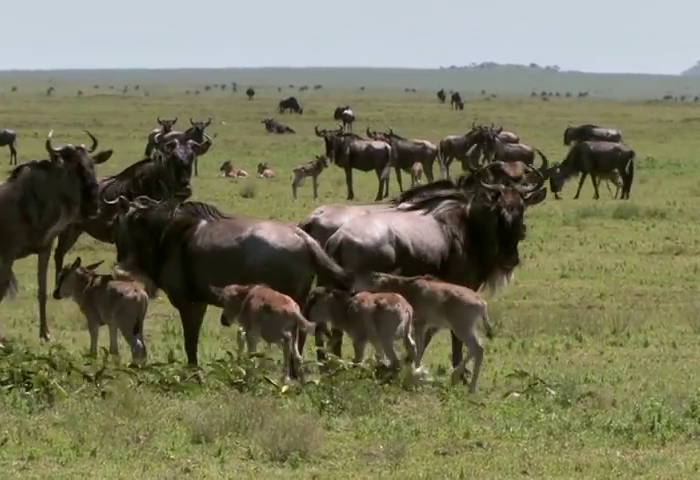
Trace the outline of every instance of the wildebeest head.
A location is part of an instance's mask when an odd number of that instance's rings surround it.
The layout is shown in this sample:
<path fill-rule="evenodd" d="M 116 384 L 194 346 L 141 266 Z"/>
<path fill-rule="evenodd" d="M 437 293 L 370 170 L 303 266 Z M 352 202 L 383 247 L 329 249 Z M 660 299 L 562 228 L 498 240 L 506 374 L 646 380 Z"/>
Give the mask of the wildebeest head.
<path fill-rule="evenodd" d="M 69 297 L 79 288 L 81 287 L 78 283 L 81 272 L 82 273 L 92 272 L 104 262 L 104 260 L 99 261 L 84 267 L 81 266 L 81 257 L 77 257 L 75 261 L 71 265 L 63 267 L 57 276 L 56 284 L 52 295 L 54 299 L 58 300 Z"/>
<path fill-rule="evenodd" d="M 174 197 L 182 201 L 190 197 L 192 193 L 191 184 L 192 171 L 195 157 L 200 153 L 205 146 L 191 139 L 187 140 L 177 137 L 170 140 L 164 140 L 164 136 L 157 136 L 158 148 L 162 153 L 162 157 L 158 161 L 165 162 L 169 168 L 167 169 L 173 174 L 173 179 L 178 186 L 178 191 Z"/>
<path fill-rule="evenodd" d="M 69 144 L 59 147 L 55 147 L 52 140 L 53 130 L 50 130 L 45 143 L 45 147 L 51 161 L 62 165 L 66 174 L 56 185 L 69 196 L 80 191 L 81 215 L 86 218 L 94 216 L 98 210 L 98 184 L 95 172 L 94 165 L 106 162 L 113 154 L 113 150 L 105 150 L 94 154 L 98 145 L 98 139 L 86 130 L 85 133 L 92 139 L 92 144 L 89 148 L 82 144 L 76 146 Z M 23 168 L 21 164 L 18 168 Z"/>
<path fill-rule="evenodd" d="M 157 118 L 157 123 L 162 126 L 161 132 L 165 134 L 169 133 L 177 122 L 178 118 L 177 116 L 173 119 L 161 119 L 159 115 Z"/>
<path fill-rule="evenodd" d="M 205 134 L 205 129 L 210 125 L 212 120 L 209 116 L 206 121 L 194 121 L 191 117 L 190 120 L 191 126 L 188 130 L 190 133 L 189 138 L 193 139 L 198 143 L 203 144 L 208 137 Z"/>
<path fill-rule="evenodd" d="M 325 146 L 326 152 L 326 157 L 334 161 L 335 157 L 335 146 L 336 140 L 339 136 L 343 134 L 343 128 L 340 124 L 337 130 L 330 130 L 326 129 L 320 130 L 319 129 L 317 124 L 315 127 L 315 133 L 318 137 L 323 138 Z"/>
<path fill-rule="evenodd" d="M 547 175 L 549 178 L 550 188 L 553 194 L 557 194 L 561 192 L 563 188 L 566 179 L 561 170 L 561 164 L 557 162 L 558 163 L 553 163 L 551 167 L 547 171 Z"/>
<path fill-rule="evenodd" d="M 343 112 L 351 108 L 347 105 L 343 106 L 337 106 L 334 112 L 334 120 L 341 120 Z"/>

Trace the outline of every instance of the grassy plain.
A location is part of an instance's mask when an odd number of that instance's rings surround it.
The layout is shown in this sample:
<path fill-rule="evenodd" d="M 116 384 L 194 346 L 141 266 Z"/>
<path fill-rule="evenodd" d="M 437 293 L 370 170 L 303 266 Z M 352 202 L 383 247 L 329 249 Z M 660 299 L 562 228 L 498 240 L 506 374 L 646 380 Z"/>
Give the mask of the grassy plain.
<path fill-rule="evenodd" d="M 563 99 L 543 100 L 502 95 L 495 99 L 469 98 L 462 113 L 436 103 L 433 91 L 325 90 L 297 94 L 305 108 L 304 115 L 283 117 L 299 134 L 277 137 L 266 134 L 259 120 L 274 113 L 280 94 L 275 88 L 260 89 L 254 102 L 227 90 L 187 96 L 167 86 L 132 95 L 99 94 L 43 96 L 44 87 L 25 92 L 21 90 L 0 98 L 0 123 L 18 130 L 20 160 L 41 157 L 45 133 L 54 128 L 57 142 L 84 142 L 84 127 L 96 133 L 103 147 L 115 149 L 114 159 L 97 169 L 100 176 L 115 173 L 141 157 L 145 138 L 158 116 L 180 116 L 179 127 L 190 117 L 213 117 L 214 148 L 200 160 L 200 176 L 193 181 L 195 199 L 211 202 L 225 210 L 298 223 L 316 204 L 345 201 L 343 173 L 334 167 L 322 175 L 319 202 L 311 200 L 310 184 L 303 185 L 298 201 L 292 201 L 288 178 L 291 167 L 321 151 L 322 142 L 313 135 L 313 125 L 330 126 L 334 106 L 348 102 L 358 115 L 355 131 L 392 126 L 398 133 L 437 141 L 446 134 L 463 132 L 472 121 L 500 123 L 555 160 L 563 159 L 562 131 L 568 123 L 592 122 L 619 127 L 638 157 L 631 202 L 613 201 L 603 187 L 601 201 L 592 201 L 592 185 L 586 184 L 580 200 L 572 200 L 577 181 L 569 183 L 560 202 L 549 199 L 527 213 L 528 236 L 520 248 L 524 261 L 512 284 L 489 303 L 497 337 L 487 345 L 478 393 L 470 397 L 463 386 L 450 387 L 440 366 L 448 363 L 448 336 L 444 332 L 432 345 L 426 359 L 438 382 L 414 390 L 372 379 L 368 372 L 342 370 L 318 384 L 280 392 L 246 364 L 230 362 L 227 351 L 234 349 L 233 332 L 218 325 L 218 308 L 209 309 L 200 345 L 203 373 L 196 376 L 185 370 L 179 318 L 164 297 L 153 300 L 145 328 L 152 367 L 131 374 L 111 367 L 104 371 L 81 357 L 89 343 L 83 320 L 73 303 L 49 299 L 49 319 L 55 345 L 52 350 L 38 341 L 35 258 L 15 263 L 21 291 L 15 301 L 2 303 L 1 328 L 10 341 L 0 357 L 0 469 L 7 476 L 69 478 L 89 475 L 94 478 L 325 478 L 536 478 L 611 477 L 696 478 L 700 467 L 700 337 L 698 282 L 700 245 L 698 167 L 700 107 L 692 104 Z M 258 161 L 269 161 L 277 173 L 277 178 L 231 181 L 217 177 L 219 165 L 227 159 L 252 173 Z M 84 235 L 66 259 L 113 260 L 115 250 Z M 371 201 L 376 184 L 373 175 L 355 174 L 358 201 Z"/>

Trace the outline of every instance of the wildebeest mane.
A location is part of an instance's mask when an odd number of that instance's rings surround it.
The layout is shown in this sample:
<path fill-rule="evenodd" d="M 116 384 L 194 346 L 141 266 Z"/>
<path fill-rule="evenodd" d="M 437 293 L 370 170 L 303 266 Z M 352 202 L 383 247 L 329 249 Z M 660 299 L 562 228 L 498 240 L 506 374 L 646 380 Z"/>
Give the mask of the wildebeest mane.
<path fill-rule="evenodd" d="M 45 171 L 49 171 L 56 166 L 52 161 L 47 159 L 41 160 L 31 160 L 20 164 L 16 166 L 10 171 L 8 175 L 7 182 L 12 182 L 18 179 L 20 174 L 24 168 L 29 168 L 41 170 Z"/>
<path fill-rule="evenodd" d="M 168 189 L 166 178 L 167 173 L 165 168 L 159 161 L 147 157 L 129 166 L 117 174 L 105 178 L 99 183 L 99 187 L 100 196 L 104 199 L 111 200 L 121 195 L 131 199 L 143 194 L 147 192 L 149 197 L 159 200 L 158 194 L 167 193 Z"/>

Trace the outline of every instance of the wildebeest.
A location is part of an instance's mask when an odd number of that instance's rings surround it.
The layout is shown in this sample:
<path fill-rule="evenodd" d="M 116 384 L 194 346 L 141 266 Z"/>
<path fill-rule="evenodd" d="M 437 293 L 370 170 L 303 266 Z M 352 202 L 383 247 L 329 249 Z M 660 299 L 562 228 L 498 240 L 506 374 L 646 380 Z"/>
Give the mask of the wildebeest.
<path fill-rule="evenodd" d="M 176 199 L 182 202 L 192 195 L 191 183 L 192 168 L 196 152 L 200 145 L 193 140 L 183 141 L 177 137 L 162 147 L 163 156 L 154 159 L 145 158 L 129 166 L 115 175 L 102 179 L 97 186 L 97 193 L 100 203 L 100 209 L 96 216 L 71 225 L 64 229 L 58 237 L 58 243 L 54 252 L 55 272 L 56 276 L 62 268 L 65 255 L 72 247 L 83 232 L 87 233 L 93 238 L 102 242 L 111 244 L 114 240 L 114 221 L 118 210 L 102 202 L 106 200 L 112 200 L 120 196 L 130 199 L 145 195 L 156 200 L 165 200 Z"/>
<path fill-rule="evenodd" d="M 16 148 L 17 144 L 16 133 L 14 130 L 6 129 L 0 129 L 0 147 L 8 146 L 10 153 L 10 165 L 17 165 L 17 152 Z"/>
<path fill-rule="evenodd" d="M 392 209 L 393 205 L 386 203 L 372 203 L 374 204 L 357 205 L 337 204 L 323 205 L 316 208 L 312 211 L 299 223 L 299 227 L 310 235 L 315 239 L 323 246 L 333 233 L 345 223 L 356 216 L 364 215 L 371 212 Z"/>
<path fill-rule="evenodd" d="M 594 199 L 599 199 L 598 178 L 601 173 L 609 175 L 613 171 L 617 170 L 622 178 L 622 189 L 619 199 L 629 199 L 634 175 L 634 166 L 635 152 L 629 146 L 619 143 L 603 141 L 582 141 L 574 144 L 569 151 L 565 159 L 558 165 L 553 165 L 550 171 L 550 187 L 556 198 L 561 191 L 566 180 L 577 174 L 581 174 L 577 192 L 573 199 L 578 199 L 584 181 L 589 173 L 595 190 Z"/>
<path fill-rule="evenodd" d="M 480 154 L 479 146 L 484 143 L 488 129 L 480 125 L 478 126 L 473 123 L 471 129 L 466 133 L 462 135 L 448 135 L 439 142 L 438 147 L 438 162 L 442 178 L 450 179 L 449 170 L 450 166 L 453 160 L 459 160 L 462 164 L 464 170 L 468 170 L 464 167 L 471 163 L 475 167 L 477 166 L 474 160 L 478 160 L 478 156 L 472 159 L 472 154 Z"/>
<path fill-rule="evenodd" d="M 439 103 L 444 104 L 446 100 L 446 95 L 444 89 L 440 89 L 437 93 L 437 97 L 439 101 Z"/>
<path fill-rule="evenodd" d="M 287 133 L 295 134 L 297 132 L 290 127 L 272 118 L 267 117 L 260 122 L 264 124 L 266 131 L 270 133 L 284 134 Z"/>
<path fill-rule="evenodd" d="M 177 131 L 171 131 L 165 134 L 155 136 L 157 150 L 162 154 L 164 153 L 161 147 L 166 145 L 170 145 L 172 140 L 178 139 L 184 142 L 192 140 L 198 144 L 194 158 L 194 174 L 198 177 L 198 157 L 206 154 L 212 146 L 212 139 L 205 133 L 205 129 L 211 124 L 211 116 L 205 121 L 195 121 L 190 117 L 191 126 L 183 132 Z"/>
<path fill-rule="evenodd" d="M 470 176 L 460 177 L 456 183 L 450 180 L 441 180 L 408 190 L 394 200 L 395 208 L 354 217 L 345 223 L 329 238 L 324 247 L 328 254 L 350 271 L 360 274 L 367 272 L 393 272 L 406 276 L 430 274 L 444 281 L 468 287 L 475 291 L 482 289 L 493 291 L 511 278 L 513 272 L 520 262 L 518 245 L 525 236 L 524 214 L 527 206 L 538 204 L 546 198 L 545 177 L 539 174 L 538 181 L 531 185 L 514 185 L 492 184 L 482 179 L 481 174 L 489 169 L 488 165 Z M 462 357 L 461 342 L 453 335 L 452 365 L 459 365 Z M 341 334 L 334 332 L 333 352 L 339 356 Z M 468 190 L 461 187 L 471 177 L 474 187 Z M 319 280 L 322 286 L 324 280 L 322 275 Z"/>
<path fill-rule="evenodd" d="M 312 178 L 313 195 L 314 201 L 318 196 L 318 178 L 322 172 L 328 165 L 328 158 L 324 155 L 316 155 L 315 160 L 297 166 L 292 169 L 291 176 L 291 185 L 293 197 L 295 200 L 297 197 L 297 188 L 307 176 Z"/>
<path fill-rule="evenodd" d="M 172 127 L 177 123 L 178 117 L 177 116 L 172 119 L 168 119 L 162 120 L 159 115 L 157 118 L 157 123 L 161 126 L 153 130 L 148 134 L 146 148 L 145 146 L 144 156 L 148 158 L 152 157 L 152 155 L 156 147 L 156 137 L 159 135 L 163 135 L 168 133 L 172 131 Z"/>
<path fill-rule="evenodd" d="M 280 101 L 278 105 L 278 109 L 279 113 L 283 113 L 287 110 L 289 110 L 289 113 L 294 113 L 303 114 L 303 109 L 300 105 L 296 98 L 292 96 L 284 99 Z"/>
<path fill-rule="evenodd" d="M 605 141 L 617 143 L 622 143 L 622 135 L 620 131 L 615 129 L 607 128 L 592 124 L 585 124 L 575 127 L 569 126 L 565 129 L 563 143 L 567 146 L 573 142 L 590 141 Z"/>
<path fill-rule="evenodd" d="M 401 365 L 394 349 L 394 340 L 398 337 L 402 338 L 409 358 L 417 369 L 417 350 L 413 332 L 413 308 L 407 300 L 398 294 L 389 292 L 377 293 L 361 291 L 352 296 L 347 292 L 316 286 L 308 296 L 303 313 L 312 323 L 316 324 L 316 336 L 327 333 L 326 322 L 347 334 L 351 339 L 354 349 L 354 363 L 358 364 L 362 363 L 367 343 L 372 343 L 377 358 L 386 357 L 394 368 Z"/>
<path fill-rule="evenodd" d="M 453 92 L 451 96 L 451 107 L 456 110 L 459 109 L 461 110 L 463 107 L 463 102 L 461 98 L 461 96 L 459 92 Z"/>
<path fill-rule="evenodd" d="M 340 288 L 349 288 L 352 276 L 328 256 L 317 242 L 301 229 L 288 223 L 242 216 L 227 215 L 211 205 L 200 202 L 156 202 L 146 197 L 140 197 L 134 201 L 120 197 L 113 202 L 120 208 L 116 239 L 118 268 L 125 271 L 163 291 L 180 314 L 188 363 L 197 365 L 197 352 L 200 329 L 208 304 L 217 304 L 210 287 L 223 287 L 230 284 L 264 284 L 302 304 L 311 289 L 316 274 L 322 274 L 326 282 L 330 281 Z"/>
<path fill-rule="evenodd" d="M 345 131 L 352 131 L 352 126 L 355 120 L 355 116 L 353 111 L 347 106 L 339 106 L 335 108 L 334 115 L 334 120 L 342 121 L 342 126 Z"/>
<path fill-rule="evenodd" d="M 354 192 L 352 174 L 353 169 L 365 172 L 375 170 L 378 180 L 378 188 L 375 201 L 388 197 L 390 169 L 393 156 L 391 145 L 384 141 L 368 140 L 363 139 L 357 135 L 343 132 L 341 125 L 338 130 L 319 130 L 317 124 L 314 131 L 318 137 L 323 138 L 326 150 L 326 156 L 339 167 L 344 169 L 345 173 L 347 189 L 347 200 L 354 200 Z"/>
<path fill-rule="evenodd" d="M 232 284 L 223 288 L 211 287 L 212 293 L 217 302 L 215 305 L 223 308 L 220 321 L 223 326 L 230 326 L 236 319 L 240 327 L 237 338 L 239 356 L 242 352 L 244 340 L 249 354 L 256 353 L 260 337 L 267 343 L 280 345 L 283 353 L 283 379 L 287 381 L 291 372 L 292 361 L 301 366 L 302 356 L 298 349 L 298 331 L 312 334 L 316 326 L 305 318 L 298 303 L 288 296 L 263 285 L 240 285 Z M 300 379 L 303 379 L 302 370 L 299 369 Z"/>
<path fill-rule="evenodd" d="M 94 215 L 98 212 L 97 187 L 94 165 L 103 163 L 111 157 L 112 150 L 96 152 L 98 141 L 92 134 L 86 132 L 92 140 L 91 147 L 69 144 L 59 147 L 53 146 L 51 130 L 44 145 L 50 159 L 22 163 L 13 169 L 5 183 L 0 185 L 0 302 L 8 294 L 13 297 L 17 289 L 17 282 L 12 269 L 14 261 L 33 255 L 38 255 L 37 270 L 38 298 L 40 321 L 40 338 L 49 340 L 50 336 L 46 315 L 47 273 L 53 240 L 72 224 Z"/>
<path fill-rule="evenodd" d="M 496 161 L 513 162 L 520 161 L 528 165 L 533 165 L 536 151 L 541 156 L 543 155 L 539 150 L 528 145 L 520 143 L 507 143 L 500 139 L 498 135 L 502 132 L 502 126 L 495 129 L 490 129 L 482 138 L 482 142 L 483 152 L 489 161 Z"/>
<path fill-rule="evenodd" d="M 246 90 L 246 94 L 248 98 L 248 100 L 253 100 L 254 97 L 256 92 L 255 91 L 252 87 L 250 87 Z"/>
<path fill-rule="evenodd" d="M 383 273 L 373 273 L 365 277 L 358 277 L 354 289 L 368 290 L 372 292 L 397 292 L 413 306 L 413 324 L 417 341 L 415 368 L 420 368 L 420 363 L 425 351 L 425 340 L 428 330 L 432 330 L 432 335 L 439 329 L 448 328 L 467 348 L 467 356 L 453 372 L 453 381 L 461 377 L 467 362 L 474 359 L 474 368 L 469 389 L 471 393 L 475 392 L 482 362 L 483 346 L 476 330 L 479 319 L 483 322 L 487 338 L 493 338 L 493 333 L 488 316 L 486 302 L 473 290 L 463 286 L 438 280 L 434 277 L 424 276 L 405 277 Z"/>
<path fill-rule="evenodd" d="M 109 354 L 119 355 L 118 338 L 117 332 L 120 331 L 131 349 L 132 361 L 146 361 L 147 351 L 143 335 L 144 322 L 150 300 L 143 287 L 135 280 L 129 281 L 111 274 L 98 274 L 94 271 L 103 261 L 86 266 L 81 266 L 81 258 L 77 257 L 73 263 L 60 271 L 53 294 L 54 299 L 72 298 L 85 316 L 90 337 L 90 354 L 96 357 L 100 326 L 107 325 L 109 330 Z"/>
<path fill-rule="evenodd" d="M 259 178 L 274 178 L 275 175 L 274 172 L 267 162 L 260 162 L 257 167 L 257 171 Z"/>
<path fill-rule="evenodd" d="M 429 141 L 420 139 L 407 139 L 395 133 L 390 126 L 388 132 L 374 132 L 369 125 L 366 130 L 367 136 L 375 140 L 381 140 L 390 144 L 392 148 L 392 166 L 394 167 L 400 191 L 403 191 L 401 173 L 401 169 L 410 173 L 412 167 L 415 162 L 420 162 L 429 182 L 434 181 L 433 169 L 433 165 L 438 155 L 438 147 L 433 143 Z"/>
<path fill-rule="evenodd" d="M 222 164 L 220 168 L 220 173 L 221 171 L 223 177 L 236 178 L 248 178 L 249 174 L 245 170 L 234 168 L 231 161 L 227 160 Z"/>

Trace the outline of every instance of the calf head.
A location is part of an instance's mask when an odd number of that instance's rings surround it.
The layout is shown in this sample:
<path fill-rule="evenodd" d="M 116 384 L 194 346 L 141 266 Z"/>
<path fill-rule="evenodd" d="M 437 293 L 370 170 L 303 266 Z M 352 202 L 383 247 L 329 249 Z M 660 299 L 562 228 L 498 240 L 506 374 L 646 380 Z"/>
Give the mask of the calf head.
<path fill-rule="evenodd" d="M 80 276 L 85 276 L 86 273 L 92 272 L 104 262 L 104 260 L 99 261 L 85 267 L 81 267 L 81 258 L 77 257 L 75 261 L 70 265 L 62 268 L 57 277 L 57 281 L 52 295 L 54 299 L 58 300 L 69 297 L 79 288 L 81 288 L 78 282 Z"/>
<path fill-rule="evenodd" d="M 221 165 L 220 170 L 224 176 L 230 172 L 233 168 L 230 160 L 227 160 Z"/>
<path fill-rule="evenodd" d="M 54 147 L 52 140 L 53 129 L 49 133 L 45 143 L 45 147 L 52 162 L 61 166 L 64 173 L 61 178 L 57 179 L 56 186 L 67 198 L 76 198 L 80 203 L 81 215 L 85 218 L 93 217 L 98 212 L 98 184 L 94 168 L 94 164 L 101 164 L 107 161 L 113 154 L 113 150 L 106 150 L 95 153 L 99 142 L 90 132 L 85 131 L 92 141 L 92 145 L 88 148 L 84 145 L 75 145 L 68 144 L 61 147 Z"/>
<path fill-rule="evenodd" d="M 257 173 L 259 174 L 263 174 L 265 171 L 270 169 L 268 162 L 262 162 L 258 164 L 257 169 Z"/>

